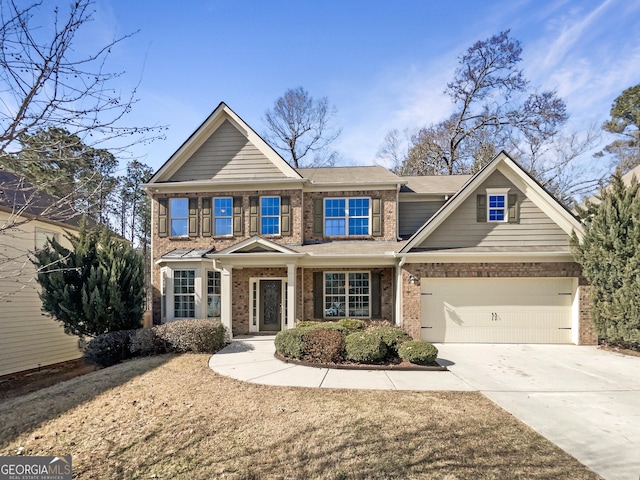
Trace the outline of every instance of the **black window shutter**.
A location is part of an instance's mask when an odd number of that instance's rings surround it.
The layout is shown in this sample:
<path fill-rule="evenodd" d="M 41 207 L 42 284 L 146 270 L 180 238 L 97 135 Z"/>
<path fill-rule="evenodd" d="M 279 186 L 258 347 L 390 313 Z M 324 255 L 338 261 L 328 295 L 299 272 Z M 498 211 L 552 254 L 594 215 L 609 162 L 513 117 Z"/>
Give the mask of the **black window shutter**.
<path fill-rule="evenodd" d="M 233 236 L 239 237 L 243 235 L 243 220 L 242 215 L 243 211 L 242 202 L 243 201 L 242 197 L 233 197 Z"/>
<path fill-rule="evenodd" d="M 508 194 L 508 223 L 519 223 L 519 215 L 518 198 L 518 194 Z"/>
<path fill-rule="evenodd" d="M 382 272 L 376 271 L 371 272 L 371 318 L 376 319 L 381 319 L 382 317 L 381 306 L 382 308 Z"/>
<path fill-rule="evenodd" d="M 323 318 L 324 308 L 324 293 L 323 272 L 313 272 L 313 299 L 314 303 L 313 308 L 314 314 L 314 318 Z"/>
<path fill-rule="evenodd" d="M 280 202 L 281 200 L 281 215 L 280 234 L 283 236 L 289 236 L 292 234 L 291 229 L 291 215 L 290 196 L 282 196 Z"/>
<path fill-rule="evenodd" d="M 487 222 L 487 199 L 486 195 L 482 194 L 477 194 L 477 222 Z"/>
<path fill-rule="evenodd" d="M 168 237 L 168 198 L 158 198 L 158 237 Z"/>
<path fill-rule="evenodd" d="M 188 201 L 189 209 L 188 227 L 189 233 L 188 231 L 190 237 L 194 237 L 198 236 L 198 198 L 189 198 L 189 203 Z"/>
<path fill-rule="evenodd" d="M 250 226 L 249 230 L 250 230 L 249 234 L 253 236 L 258 234 L 259 212 L 259 197 L 255 196 L 251 196 L 249 199 L 249 214 Z"/>
<path fill-rule="evenodd" d="M 383 236 L 382 223 L 382 198 L 372 198 L 372 227 L 371 231 L 373 236 Z"/>
<path fill-rule="evenodd" d="M 322 238 L 324 229 L 323 226 L 323 198 L 313 198 L 313 236 L 315 237 Z"/>
<path fill-rule="evenodd" d="M 202 199 L 202 236 L 208 237 L 212 235 L 212 198 L 206 197 Z"/>

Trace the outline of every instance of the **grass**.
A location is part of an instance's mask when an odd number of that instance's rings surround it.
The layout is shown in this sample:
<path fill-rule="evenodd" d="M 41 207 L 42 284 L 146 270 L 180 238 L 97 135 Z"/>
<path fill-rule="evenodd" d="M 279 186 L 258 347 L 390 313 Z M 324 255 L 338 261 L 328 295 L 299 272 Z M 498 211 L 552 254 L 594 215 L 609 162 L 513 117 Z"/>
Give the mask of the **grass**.
<path fill-rule="evenodd" d="M 239 479 L 381 479 L 385 478 L 484 479 L 523 478 L 597 479 L 597 475 L 476 392 L 419 392 L 332 390 L 263 386 L 240 382 L 216 374 L 207 367 L 208 355 L 181 355 L 168 355 L 139 359 L 92 373 L 22 396 L 0 401 L 0 455 L 15 455 L 18 448 L 24 448 L 23 455 L 73 455 L 74 478 Z"/>

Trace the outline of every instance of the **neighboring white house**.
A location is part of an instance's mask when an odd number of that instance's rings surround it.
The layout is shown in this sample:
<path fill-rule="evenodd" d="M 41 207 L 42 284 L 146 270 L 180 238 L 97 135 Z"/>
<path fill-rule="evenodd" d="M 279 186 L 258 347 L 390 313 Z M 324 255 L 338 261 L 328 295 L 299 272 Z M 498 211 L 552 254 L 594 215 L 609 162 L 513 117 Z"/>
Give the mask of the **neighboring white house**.
<path fill-rule="evenodd" d="M 67 231 L 76 232 L 79 221 L 79 216 L 61 208 L 55 199 L 34 189 L 14 175 L 0 170 L 0 376 L 76 359 L 82 355 L 77 337 L 65 334 L 61 323 L 43 313 L 38 293 L 39 286 L 35 277 L 35 269 L 29 258 L 29 253 L 43 246 L 48 238 L 54 237 L 62 243 L 69 245 L 64 236 Z"/>

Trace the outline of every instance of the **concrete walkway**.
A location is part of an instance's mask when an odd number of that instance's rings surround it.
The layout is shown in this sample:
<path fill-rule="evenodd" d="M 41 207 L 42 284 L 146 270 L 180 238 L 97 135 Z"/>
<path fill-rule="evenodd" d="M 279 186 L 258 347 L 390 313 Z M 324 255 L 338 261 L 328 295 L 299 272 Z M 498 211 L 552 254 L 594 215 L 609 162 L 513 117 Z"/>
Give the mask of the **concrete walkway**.
<path fill-rule="evenodd" d="M 279 361 L 274 356 L 274 336 L 236 337 L 230 345 L 211 357 L 209 365 L 217 373 L 243 381 L 271 385 L 327 388 L 470 391 L 479 391 L 503 408 L 608 480 L 637 480 L 640 476 L 640 358 L 621 355 L 591 347 L 580 347 L 564 345 L 500 345 L 438 344 L 439 360 L 450 372 L 352 370 L 339 370 L 299 366 Z"/>
<path fill-rule="evenodd" d="M 268 385 L 350 389 L 418 390 L 427 391 L 470 391 L 476 389 L 447 371 L 426 372 L 422 371 L 349 370 L 343 370 L 309 367 L 285 363 L 275 358 L 274 336 L 252 336 L 250 337 L 235 337 L 231 344 L 211 357 L 209 364 L 212 369 L 218 373 L 239 380 Z"/>

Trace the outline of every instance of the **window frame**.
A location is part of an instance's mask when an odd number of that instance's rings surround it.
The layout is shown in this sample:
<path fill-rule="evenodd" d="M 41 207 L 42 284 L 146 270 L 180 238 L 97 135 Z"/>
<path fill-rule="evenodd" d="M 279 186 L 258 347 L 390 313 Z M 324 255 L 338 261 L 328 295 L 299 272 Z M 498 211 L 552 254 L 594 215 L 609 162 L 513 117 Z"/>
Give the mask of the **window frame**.
<path fill-rule="evenodd" d="M 213 197 L 212 202 L 212 227 L 214 236 L 223 237 L 229 237 L 233 236 L 233 196 L 224 196 L 222 197 Z M 216 215 L 216 201 L 228 200 L 229 204 L 229 210 L 228 215 Z M 221 219 L 228 220 L 229 226 L 228 233 L 219 233 L 217 227 L 217 219 L 223 220 Z"/>
<path fill-rule="evenodd" d="M 372 291 L 371 271 L 323 271 L 323 318 L 329 318 L 333 319 L 344 318 L 372 318 Z M 328 292 L 328 275 L 332 275 L 343 276 L 342 293 L 336 292 Z M 352 285 L 352 281 L 363 280 L 363 278 L 352 278 L 360 275 L 366 275 L 366 287 L 367 293 L 349 293 L 352 289 L 358 287 Z M 362 308 L 366 308 L 366 314 L 350 313 Z M 355 300 L 360 297 L 360 306 L 355 306 Z M 343 302 L 339 302 L 340 297 L 344 299 Z M 338 301 L 339 305 L 333 305 Z M 340 304 L 344 305 L 342 310 Z M 341 315 L 341 310 L 345 312 Z M 366 307 L 361 306 L 364 303 Z"/>
<path fill-rule="evenodd" d="M 176 269 L 172 271 L 173 283 L 173 315 L 174 319 L 196 318 L 196 269 Z M 188 291 L 179 291 L 177 290 L 186 287 Z M 187 280 L 186 286 L 181 282 Z M 177 315 L 185 313 L 186 311 L 187 315 Z M 186 272 L 187 276 L 183 277 Z"/>
<path fill-rule="evenodd" d="M 281 225 L 282 205 L 281 196 L 277 195 L 267 195 L 265 196 L 260 196 L 259 201 L 259 234 L 267 236 L 279 236 L 281 233 Z M 265 215 L 263 211 L 263 200 L 271 200 L 273 199 L 277 199 L 277 214 L 270 213 L 272 214 Z M 264 219 L 276 219 L 277 232 L 264 232 L 265 226 Z"/>
<path fill-rule="evenodd" d="M 509 220 L 509 206 L 508 199 L 509 189 L 505 189 L 486 189 L 486 221 L 489 223 L 507 223 Z M 493 196 L 495 198 L 502 197 L 502 207 L 497 206 L 491 207 L 491 202 Z M 497 213 L 501 211 L 502 213 L 502 219 L 491 218 L 492 211 Z"/>
<path fill-rule="evenodd" d="M 207 270 L 206 273 L 206 300 L 207 318 L 220 318 L 221 314 L 221 273 L 214 270 Z M 217 297 L 217 301 L 218 315 L 210 315 L 210 300 L 215 298 Z"/>
<path fill-rule="evenodd" d="M 323 232 L 325 237 L 366 237 L 372 235 L 372 198 L 365 196 L 360 196 L 356 197 L 323 197 Z M 327 216 L 327 201 L 339 201 L 344 201 L 344 216 Z M 344 234 L 329 234 L 327 227 L 327 219 L 332 220 L 343 219 L 344 225 Z M 351 233 L 352 228 L 350 224 L 352 219 L 366 219 L 367 229 L 367 233 Z M 359 207 L 352 206 L 351 201 L 355 202 L 359 200 L 367 200 L 367 215 L 352 215 L 351 212 Z"/>
<path fill-rule="evenodd" d="M 169 237 L 189 237 L 189 198 L 185 197 L 176 197 L 174 198 L 169 198 L 168 211 L 168 221 Z M 177 208 L 174 207 L 174 203 L 179 201 L 184 201 L 186 206 L 185 216 L 175 216 L 173 211 Z M 174 230 L 173 226 L 174 220 L 184 221 L 184 234 L 174 234 Z"/>

